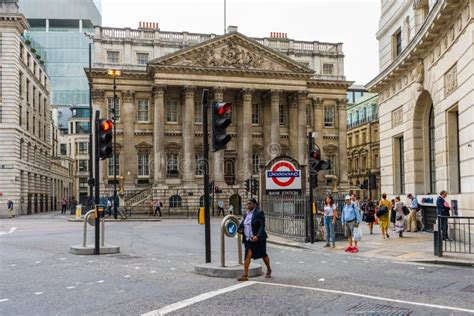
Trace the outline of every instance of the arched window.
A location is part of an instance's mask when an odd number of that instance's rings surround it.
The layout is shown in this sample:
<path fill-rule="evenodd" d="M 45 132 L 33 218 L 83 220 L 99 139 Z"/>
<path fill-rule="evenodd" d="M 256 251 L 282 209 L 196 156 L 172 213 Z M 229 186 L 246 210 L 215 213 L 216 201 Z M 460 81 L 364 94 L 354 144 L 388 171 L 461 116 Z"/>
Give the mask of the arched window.
<path fill-rule="evenodd" d="M 182 198 L 178 195 L 174 195 L 169 198 L 169 204 L 170 208 L 175 208 L 182 207 Z"/>
<path fill-rule="evenodd" d="M 428 125 L 429 139 L 429 155 L 430 187 L 430 193 L 436 193 L 436 171 L 435 148 L 435 131 L 434 116 L 434 112 L 433 105 L 430 110 L 429 118 L 428 122 L 429 126 Z"/>

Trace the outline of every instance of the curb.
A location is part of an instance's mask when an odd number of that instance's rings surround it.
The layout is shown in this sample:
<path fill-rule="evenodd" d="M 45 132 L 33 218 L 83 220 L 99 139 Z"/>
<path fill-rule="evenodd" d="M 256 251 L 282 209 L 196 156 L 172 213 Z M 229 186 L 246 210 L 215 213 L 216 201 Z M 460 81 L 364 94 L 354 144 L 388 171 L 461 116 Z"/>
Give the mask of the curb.
<path fill-rule="evenodd" d="M 161 222 L 161 219 L 136 219 L 133 218 L 129 219 L 105 219 L 106 222 Z M 72 222 L 84 222 L 84 220 L 83 218 L 79 219 L 73 218 L 68 218 L 67 221 Z"/>
<path fill-rule="evenodd" d="M 268 239 L 267 238 L 267 242 L 270 244 L 272 244 L 280 246 L 294 248 L 307 250 L 311 250 L 312 249 L 301 245 L 288 243 L 276 241 Z"/>
<path fill-rule="evenodd" d="M 445 265 L 456 266 L 461 267 L 474 268 L 474 262 L 444 259 L 414 259 L 416 260 L 411 260 L 407 262 L 418 263 L 437 264 L 441 265 Z"/>

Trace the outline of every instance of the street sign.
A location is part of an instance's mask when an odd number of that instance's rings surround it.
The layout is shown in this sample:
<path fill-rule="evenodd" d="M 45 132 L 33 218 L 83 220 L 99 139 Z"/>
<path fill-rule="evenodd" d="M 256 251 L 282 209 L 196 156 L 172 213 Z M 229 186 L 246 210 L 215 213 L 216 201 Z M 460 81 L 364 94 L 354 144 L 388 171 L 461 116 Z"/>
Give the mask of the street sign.
<path fill-rule="evenodd" d="M 266 189 L 268 191 L 276 190 L 277 191 L 297 191 L 301 190 L 301 170 L 297 169 L 294 163 L 289 160 L 279 160 L 272 165 L 265 173 L 265 177 Z"/>

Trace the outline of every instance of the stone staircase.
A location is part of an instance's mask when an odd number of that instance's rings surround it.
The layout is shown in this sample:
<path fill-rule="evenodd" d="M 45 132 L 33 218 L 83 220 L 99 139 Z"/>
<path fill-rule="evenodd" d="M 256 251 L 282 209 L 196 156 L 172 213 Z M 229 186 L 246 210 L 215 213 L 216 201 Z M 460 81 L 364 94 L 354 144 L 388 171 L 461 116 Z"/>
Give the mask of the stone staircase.
<path fill-rule="evenodd" d="M 127 210 L 127 214 L 130 211 L 132 216 L 138 215 L 142 216 L 143 215 L 147 215 L 149 210 L 149 204 L 146 202 L 152 199 L 153 192 L 151 187 L 142 190 L 132 195 L 125 199 L 125 209 Z"/>

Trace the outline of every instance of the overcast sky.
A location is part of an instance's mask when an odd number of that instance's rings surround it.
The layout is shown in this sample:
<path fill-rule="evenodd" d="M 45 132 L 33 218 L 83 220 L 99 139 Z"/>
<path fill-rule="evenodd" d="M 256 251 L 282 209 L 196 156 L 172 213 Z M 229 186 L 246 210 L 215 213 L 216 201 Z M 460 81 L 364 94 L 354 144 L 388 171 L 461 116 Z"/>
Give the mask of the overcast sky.
<path fill-rule="evenodd" d="M 289 38 L 300 40 L 330 42 L 344 42 L 345 72 L 346 78 L 359 84 L 367 84 L 378 72 L 378 45 L 375 37 L 378 27 L 380 12 L 380 0 L 227 0 L 227 25 L 237 25 L 239 32 L 252 37 L 268 37 L 271 32 L 287 32 Z M 210 33 L 223 34 L 224 26 L 223 15 L 223 0 L 102 0 L 103 26 L 109 26 L 138 28 L 138 21 L 158 22 L 162 31 L 185 31 L 199 33 Z"/>

